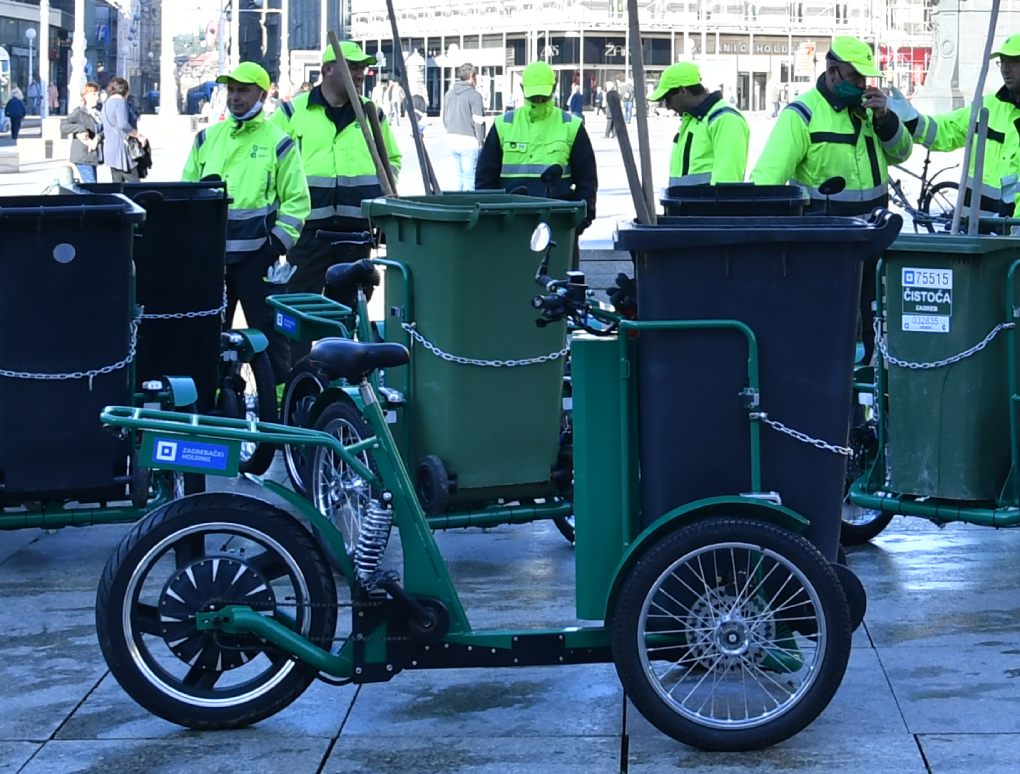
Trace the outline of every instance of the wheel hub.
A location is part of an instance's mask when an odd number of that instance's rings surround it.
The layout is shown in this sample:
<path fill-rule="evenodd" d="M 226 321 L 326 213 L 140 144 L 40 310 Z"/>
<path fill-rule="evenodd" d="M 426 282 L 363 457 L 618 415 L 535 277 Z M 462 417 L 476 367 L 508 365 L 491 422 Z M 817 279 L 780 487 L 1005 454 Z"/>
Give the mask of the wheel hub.
<path fill-rule="evenodd" d="M 691 629 L 690 644 L 691 654 L 703 668 L 736 668 L 740 660 L 748 658 L 758 664 L 768 655 L 763 646 L 775 637 L 775 622 L 762 601 L 754 596 L 742 599 L 731 593 L 713 592 L 701 597 L 690 608 Z M 722 664 L 718 663 L 720 656 L 725 660 Z"/>
<path fill-rule="evenodd" d="M 200 669 L 223 671 L 236 668 L 248 662 L 262 650 L 261 643 L 250 636 L 242 637 L 227 635 L 222 632 L 196 630 L 195 615 L 200 612 L 212 612 L 232 604 L 243 604 L 257 611 L 273 611 L 276 606 L 275 594 L 262 575 L 248 564 L 235 557 L 215 557 L 206 557 L 183 568 L 170 578 L 159 597 L 160 626 L 163 639 L 177 658 Z"/>

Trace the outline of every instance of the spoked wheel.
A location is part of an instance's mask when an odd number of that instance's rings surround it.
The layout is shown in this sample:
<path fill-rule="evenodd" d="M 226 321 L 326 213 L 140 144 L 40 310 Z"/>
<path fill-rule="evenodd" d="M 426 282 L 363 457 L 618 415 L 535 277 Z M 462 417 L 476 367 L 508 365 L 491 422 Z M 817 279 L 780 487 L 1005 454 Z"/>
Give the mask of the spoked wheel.
<path fill-rule="evenodd" d="M 924 224 L 929 233 L 948 230 L 953 217 L 959 193 L 959 185 L 956 181 L 943 180 L 930 187 L 921 203 L 920 208 L 923 213 L 933 216 L 937 219 Z"/>
<path fill-rule="evenodd" d="M 197 729 L 239 728 L 274 714 L 294 701 L 316 676 L 316 670 L 292 659 L 257 637 L 196 630 L 195 613 L 217 610 L 231 604 L 242 604 L 283 623 L 302 636 L 324 648 L 330 648 L 337 621 L 336 592 L 333 577 L 318 547 L 300 524 L 282 510 L 249 496 L 216 493 L 204 494 L 169 503 L 149 515 L 129 533 L 106 565 L 97 594 L 96 618 L 99 643 L 113 675 L 128 694 L 149 711 L 169 721 Z"/>
<path fill-rule="evenodd" d="M 553 480 L 561 497 L 572 502 L 574 498 L 574 486 L 573 477 L 574 473 L 573 454 L 572 411 L 564 409 L 562 420 L 562 427 L 560 439 L 560 449 L 552 475 Z M 575 516 L 572 514 L 568 516 L 554 517 L 553 522 L 559 532 L 569 543 L 574 544 L 576 539 L 575 522 Z"/>
<path fill-rule="evenodd" d="M 352 552 L 359 536 L 364 515 L 373 496 L 370 483 L 357 474 L 341 457 L 325 447 L 317 447 L 311 451 L 306 479 L 311 499 L 316 508 L 332 522 L 342 534 L 348 553 Z M 322 412 L 314 429 L 330 433 L 346 446 L 372 436 L 371 430 L 355 406 L 343 399 L 330 405 Z M 375 473 L 376 468 L 366 451 L 360 455 L 361 461 Z"/>
<path fill-rule="evenodd" d="M 284 390 L 281 408 L 281 420 L 283 424 L 299 427 L 309 427 L 309 414 L 318 397 L 328 385 L 328 379 L 317 369 L 311 365 L 307 355 L 295 364 L 290 373 Z M 308 497 L 308 488 L 305 476 L 311 453 L 309 447 L 288 445 L 283 445 L 284 464 L 294 491 Z"/>
<path fill-rule="evenodd" d="M 842 680 L 849 656 L 852 633 L 848 605 L 838 578 L 821 553 L 805 539 L 774 525 L 747 519 L 729 518 L 703 521 L 671 533 L 649 549 L 628 572 L 615 604 L 612 620 L 612 647 L 620 680 L 638 710 L 661 731 L 682 742 L 703 750 L 742 751 L 766 747 L 792 736 L 813 721 L 828 704 Z"/>
<path fill-rule="evenodd" d="M 240 364 L 240 376 L 243 381 L 243 389 L 241 393 L 245 419 L 252 421 L 275 422 L 278 417 L 274 376 L 270 359 L 267 352 L 263 351 L 255 354 L 251 361 Z M 241 447 L 240 472 L 261 475 L 270 467 L 275 451 L 275 446 L 266 443 L 244 442 Z"/>
<path fill-rule="evenodd" d="M 855 504 L 850 501 L 850 486 L 867 471 L 873 460 L 878 441 L 873 423 L 864 423 L 851 429 L 849 441 L 852 452 L 848 460 L 841 520 L 840 540 L 843 545 L 860 545 L 868 542 L 882 532 L 891 522 L 893 515 L 879 510 L 864 508 Z"/>

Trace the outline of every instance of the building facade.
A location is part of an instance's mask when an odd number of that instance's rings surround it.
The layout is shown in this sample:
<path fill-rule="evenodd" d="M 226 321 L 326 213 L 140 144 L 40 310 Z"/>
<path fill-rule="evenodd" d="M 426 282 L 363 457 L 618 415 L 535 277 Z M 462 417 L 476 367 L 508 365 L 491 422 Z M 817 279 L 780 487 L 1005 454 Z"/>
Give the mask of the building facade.
<path fill-rule="evenodd" d="M 888 79 L 910 94 L 923 83 L 933 40 L 931 10 L 936 0 L 868 0 L 788 2 L 782 0 L 638 0 L 646 84 L 653 86 L 664 68 L 681 58 L 698 61 L 706 87 L 719 88 L 743 110 L 770 110 L 783 93 L 791 97 L 811 86 L 823 66 L 833 36 L 852 34 L 873 43 Z M 527 62 L 543 58 L 559 71 L 559 101 L 565 105 L 572 84 L 580 84 L 589 102 L 595 86 L 618 85 L 631 80 L 630 51 L 627 40 L 627 3 L 622 0 L 402 0 L 397 11 L 404 50 L 422 58 L 418 73 L 410 72 L 435 113 L 451 81 L 453 69 L 466 60 L 480 68 L 479 84 L 488 109 L 500 112 L 519 98 L 519 74 Z M 392 74 L 393 52 L 391 28 L 385 5 L 377 0 L 351 0 L 349 33 L 380 60 L 380 77 Z"/>

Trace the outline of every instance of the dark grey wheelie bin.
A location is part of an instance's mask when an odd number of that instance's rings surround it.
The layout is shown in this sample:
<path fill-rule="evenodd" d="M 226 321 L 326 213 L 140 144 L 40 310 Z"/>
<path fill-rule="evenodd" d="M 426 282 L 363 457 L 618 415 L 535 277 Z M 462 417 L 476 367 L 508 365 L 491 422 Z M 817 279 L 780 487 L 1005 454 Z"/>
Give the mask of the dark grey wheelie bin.
<path fill-rule="evenodd" d="M 104 405 L 132 403 L 132 359 L 134 347 L 132 257 L 135 225 L 144 220 L 145 211 L 121 195 L 93 194 L 87 195 L 0 197 L 0 471 L 0 507 L 26 502 L 74 499 L 90 502 L 123 499 L 129 443 L 102 428 L 97 418 Z"/>
<path fill-rule="evenodd" d="M 771 419 L 834 446 L 846 446 L 858 304 L 863 259 L 881 252 L 897 236 L 902 220 L 885 212 L 872 220 L 825 216 L 741 218 L 664 217 L 654 226 L 632 224 L 617 231 L 616 247 L 634 252 L 640 320 L 732 319 L 744 322 L 754 332 L 760 352 L 760 409 Z M 643 331 L 638 342 L 640 466 L 643 522 L 649 524 L 680 505 L 704 498 L 750 492 L 751 440 L 746 399 L 748 348 L 744 335 L 732 330 Z M 764 490 L 778 493 L 783 504 L 811 520 L 806 535 L 830 560 L 836 557 L 840 527 L 846 458 L 768 427 L 761 428 L 762 483 Z"/>

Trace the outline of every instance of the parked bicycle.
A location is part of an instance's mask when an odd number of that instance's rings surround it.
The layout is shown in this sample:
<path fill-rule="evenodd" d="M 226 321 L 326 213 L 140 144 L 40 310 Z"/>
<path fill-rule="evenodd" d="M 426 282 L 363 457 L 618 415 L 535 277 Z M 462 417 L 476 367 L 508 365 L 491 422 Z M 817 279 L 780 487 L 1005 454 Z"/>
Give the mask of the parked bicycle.
<path fill-rule="evenodd" d="M 912 218 L 915 231 L 925 230 L 929 233 L 945 231 L 949 229 L 956 206 L 959 184 L 956 180 L 939 179 L 945 172 L 958 168 L 960 164 L 954 164 L 940 169 L 929 177 L 929 167 L 931 163 L 931 149 L 927 150 L 920 175 L 900 165 L 896 165 L 896 169 L 920 182 L 917 198 L 912 202 L 903 188 L 903 181 L 891 179 L 889 183 L 891 203 L 903 210 Z"/>

